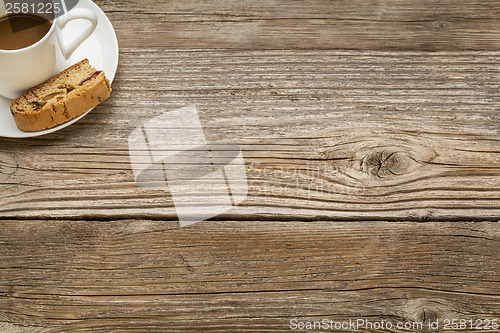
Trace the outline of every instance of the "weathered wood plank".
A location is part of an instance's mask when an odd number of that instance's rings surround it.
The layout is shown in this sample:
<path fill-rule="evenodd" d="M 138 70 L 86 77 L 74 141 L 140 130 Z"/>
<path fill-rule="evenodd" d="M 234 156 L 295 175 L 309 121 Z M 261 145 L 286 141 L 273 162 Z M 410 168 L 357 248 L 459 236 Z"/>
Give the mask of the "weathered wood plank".
<path fill-rule="evenodd" d="M 221 219 L 300 219 L 491 220 L 500 221 L 500 125 L 498 97 L 500 77 L 499 52 L 431 53 L 405 52 L 263 51 L 246 52 L 234 51 L 180 52 L 153 51 L 148 55 L 132 50 L 125 50 L 112 98 L 74 126 L 49 136 L 31 140 L 2 140 L 3 184 L 0 193 L 0 217 L 38 219 L 66 218 L 117 219 L 129 217 L 176 220 L 169 192 L 139 189 L 134 182 L 128 157 L 127 136 L 141 123 L 159 114 L 185 105 L 197 104 L 207 140 L 236 142 L 243 148 L 250 187 L 248 199 Z M 148 64 L 138 68 L 137 63 Z"/>
<path fill-rule="evenodd" d="M 450 319 L 500 319 L 499 234 L 498 222 L 415 223 L 407 221 L 466 220 L 500 220 L 499 81 L 500 2 L 492 1 L 266 1 L 130 1 L 96 0 L 113 21 L 120 42 L 121 60 L 112 98 L 75 125 L 51 135 L 31 140 L 0 139 L 0 331 L 8 333 L 29 332 L 290 332 L 290 320 L 344 320 L 364 318 L 374 321 L 428 321 Z M 245 202 L 217 220 L 179 229 L 169 192 L 139 189 L 133 181 L 128 158 L 127 137 L 133 129 L 154 116 L 190 104 L 196 104 L 208 140 L 238 142 L 244 153 L 251 192 Z"/>
<path fill-rule="evenodd" d="M 364 50 L 415 50 L 438 51 L 471 50 L 500 50 L 500 3 L 496 1 L 458 1 L 366 0 L 332 1 L 322 0 L 306 1 L 294 0 L 246 1 L 242 2 L 225 0 L 219 1 L 142 1 L 138 2 L 106 0 L 97 0 L 98 4 L 106 11 L 115 25 L 122 47 L 132 47 L 146 50 L 150 48 L 171 49 L 351 49 Z"/>
<path fill-rule="evenodd" d="M 333 320 L 367 318 L 372 321 L 425 321 L 449 318 L 499 318 L 500 284 L 498 268 L 500 234 L 497 223 L 325 222 L 206 222 L 181 229 L 174 222 L 125 220 L 112 222 L 74 221 L 1 221 L 0 229 L 0 322 L 35 328 L 43 328 L 42 332 L 120 332 L 124 331 L 175 332 L 189 331 L 252 332 L 257 330 L 279 332 L 289 331 L 290 319 L 315 320 L 326 318 Z"/>

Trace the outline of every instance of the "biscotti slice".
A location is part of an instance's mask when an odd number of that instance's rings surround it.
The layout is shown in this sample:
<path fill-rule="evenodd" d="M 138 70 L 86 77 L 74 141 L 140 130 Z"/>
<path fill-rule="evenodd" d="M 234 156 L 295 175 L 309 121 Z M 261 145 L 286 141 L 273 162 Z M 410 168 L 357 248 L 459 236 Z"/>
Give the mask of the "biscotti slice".
<path fill-rule="evenodd" d="M 11 102 L 11 110 L 18 128 L 23 131 L 28 132 L 32 132 L 52 128 L 78 116 L 96 106 L 109 97 L 112 90 L 109 81 L 105 76 L 104 72 L 98 71 L 90 66 L 88 59 L 85 59 L 70 67 L 41 84 L 33 88 Z"/>

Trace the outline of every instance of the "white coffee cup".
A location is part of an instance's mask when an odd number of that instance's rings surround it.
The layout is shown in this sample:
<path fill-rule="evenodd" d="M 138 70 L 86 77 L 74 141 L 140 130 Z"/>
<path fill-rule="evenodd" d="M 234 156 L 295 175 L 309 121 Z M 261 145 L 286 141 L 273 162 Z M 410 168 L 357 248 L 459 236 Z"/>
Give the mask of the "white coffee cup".
<path fill-rule="evenodd" d="M 53 20 L 51 28 L 46 35 L 33 45 L 21 49 L 11 50 L 0 50 L 0 96 L 12 99 L 16 98 L 25 91 L 45 81 L 60 71 L 64 69 L 67 60 L 72 54 L 94 31 L 97 25 L 98 20 L 96 14 L 90 10 L 82 8 L 76 8 Z M 67 40 L 62 35 L 62 31 L 68 22 L 77 19 L 83 19 L 88 20 L 91 24 L 86 27 L 79 35 Z"/>

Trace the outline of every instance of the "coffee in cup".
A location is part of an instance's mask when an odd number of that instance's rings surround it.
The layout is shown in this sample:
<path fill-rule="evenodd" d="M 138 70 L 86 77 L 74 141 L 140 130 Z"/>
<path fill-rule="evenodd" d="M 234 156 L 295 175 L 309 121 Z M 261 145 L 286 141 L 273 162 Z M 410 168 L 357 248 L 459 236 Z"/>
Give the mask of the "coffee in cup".
<path fill-rule="evenodd" d="M 33 14 L 24 14 L 12 14 L 0 18 L 0 50 L 15 50 L 24 48 L 33 45 L 43 38 L 49 31 L 52 25 L 50 21 L 44 17 Z"/>
<path fill-rule="evenodd" d="M 0 18 L 0 96 L 10 99 L 16 98 L 25 91 L 41 83 L 68 66 L 67 62 L 77 47 L 81 44 L 93 33 L 97 26 L 97 15 L 89 9 L 83 8 L 74 8 L 62 15 L 58 16 L 53 13 L 47 17 L 39 13 L 21 13 L 9 14 Z M 68 36 L 63 36 L 63 31 L 67 23 L 78 19 L 83 19 L 91 23 L 74 35 Z M 40 3 L 52 4 L 51 8 L 56 8 L 54 0 L 39 0 Z"/>

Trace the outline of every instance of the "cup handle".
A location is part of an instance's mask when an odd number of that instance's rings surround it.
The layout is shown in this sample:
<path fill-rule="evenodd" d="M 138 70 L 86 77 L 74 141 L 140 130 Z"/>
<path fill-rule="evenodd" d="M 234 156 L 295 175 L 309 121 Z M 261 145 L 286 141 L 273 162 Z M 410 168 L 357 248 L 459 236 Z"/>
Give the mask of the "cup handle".
<path fill-rule="evenodd" d="M 75 39 L 71 41 L 66 43 L 60 35 L 60 44 L 62 52 L 65 58 L 68 59 L 77 48 L 79 46 L 94 32 L 97 25 L 98 19 L 96 14 L 90 10 L 82 8 L 76 8 L 78 9 L 73 9 L 57 19 L 58 26 L 62 31 L 68 22 L 77 19 L 83 19 L 87 20 L 92 23 L 84 29 Z"/>

